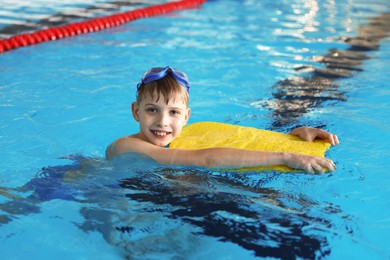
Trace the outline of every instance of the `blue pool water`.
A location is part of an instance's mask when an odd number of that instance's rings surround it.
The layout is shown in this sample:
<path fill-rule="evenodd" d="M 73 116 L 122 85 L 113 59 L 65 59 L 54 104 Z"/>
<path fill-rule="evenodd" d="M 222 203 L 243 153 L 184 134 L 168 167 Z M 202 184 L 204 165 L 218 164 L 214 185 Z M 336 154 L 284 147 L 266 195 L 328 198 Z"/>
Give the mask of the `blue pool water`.
<path fill-rule="evenodd" d="M 390 231 L 389 169 L 390 123 L 388 119 L 390 93 L 388 68 L 390 57 L 389 24 L 383 13 L 390 13 L 389 1 L 294 1 L 216 0 L 207 2 L 199 8 L 141 20 L 100 32 L 14 50 L 0 55 L 0 146 L 2 151 L 0 165 L 0 255 L 2 259 L 94 259 L 251 259 L 264 257 L 290 259 L 389 259 L 388 242 Z M 286 132 L 298 125 L 317 126 L 338 134 L 341 144 L 331 149 L 326 155 L 337 163 L 338 170 L 332 174 L 316 175 L 271 172 L 225 173 L 204 169 L 160 166 L 146 159 L 129 156 L 114 162 L 104 160 L 105 147 L 114 139 L 137 131 L 137 124 L 132 119 L 130 107 L 138 80 L 147 67 L 168 65 L 184 70 L 191 79 L 191 122 L 216 121 Z M 368 51 L 363 45 L 352 47 L 345 42 L 356 41 L 367 35 L 379 48 Z M 318 62 L 330 57 L 333 49 L 354 51 L 346 61 L 340 56 L 333 62 Z M 54 6 L 41 16 L 63 12 Z M 344 77 L 334 77 L 335 72 L 343 73 Z"/>

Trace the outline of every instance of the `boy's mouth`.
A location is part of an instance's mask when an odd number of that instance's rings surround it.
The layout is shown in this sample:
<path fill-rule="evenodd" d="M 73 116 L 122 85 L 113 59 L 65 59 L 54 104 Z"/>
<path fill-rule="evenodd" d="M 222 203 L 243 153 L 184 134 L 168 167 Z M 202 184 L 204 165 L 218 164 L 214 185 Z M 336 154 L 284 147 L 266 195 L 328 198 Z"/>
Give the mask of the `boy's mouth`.
<path fill-rule="evenodd" d="M 171 134 L 171 132 L 163 131 L 155 130 L 151 130 L 151 132 L 155 135 L 159 137 L 164 137 L 170 134 Z"/>

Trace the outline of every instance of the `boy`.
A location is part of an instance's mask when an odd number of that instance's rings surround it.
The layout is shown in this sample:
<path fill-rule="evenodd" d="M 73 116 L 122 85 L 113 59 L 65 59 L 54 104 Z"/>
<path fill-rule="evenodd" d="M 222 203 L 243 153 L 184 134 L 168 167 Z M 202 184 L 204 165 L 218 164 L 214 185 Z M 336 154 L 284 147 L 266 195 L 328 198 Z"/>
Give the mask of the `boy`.
<path fill-rule="evenodd" d="M 304 170 L 310 173 L 323 173 L 323 167 L 334 172 L 335 166 L 331 160 L 324 158 L 291 153 L 258 151 L 230 148 L 212 148 L 196 150 L 186 149 L 170 149 L 166 148 L 173 139 L 178 136 L 190 117 L 190 110 L 188 106 L 190 84 L 187 76 L 182 72 L 168 66 L 164 68 L 152 68 L 145 73 L 137 87 L 137 101 L 132 103 L 132 112 L 134 119 L 141 125 L 139 133 L 117 139 L 107 147 L 106 154 L 108 159 L 127 153 L 132 152 L 143 154 L 162 164 L 181 165 L 188 165 L 212 168 L 217 167 L 232 168 L 273 165 L 285 165 L 291 168 Z M 302 127 L 294 130 L 289 134 L 298 136 L 307 141 L 311 141 L 317 138 L 322 138 L 337 146 L 339 142 L 337 136 L 320 129 Z"/>

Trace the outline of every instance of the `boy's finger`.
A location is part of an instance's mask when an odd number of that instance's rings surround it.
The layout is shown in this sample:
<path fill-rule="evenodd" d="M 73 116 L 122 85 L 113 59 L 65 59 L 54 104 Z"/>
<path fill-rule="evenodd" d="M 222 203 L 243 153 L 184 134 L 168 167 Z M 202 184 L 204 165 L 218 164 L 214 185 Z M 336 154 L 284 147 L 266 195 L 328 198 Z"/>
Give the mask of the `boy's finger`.
<path fill-rule="evenodd" d="M 335 142 L 334 146 L 335 145 L 338 145 L 340 143 L 337 135 L 333 135 Z"/>
<path fill-rule="evenodd" d="M 331 172 L 336 170 L 336 167 L 333 161 L 332 160 L 328 160 L 325 166 L 330 172 L 331 170 Z"/>
<path fill-rule="evenodd" d="M 323 167 L 319 164 L 315 164 L 312 166 L 313 168 L 317 173 L 322 173 L 320 174 L 324 173 L 324 171 Z"/>
<path fill-rule="evenodd" d="M 322 138 L 323 139 L 327 140 L 332 144 L 330 145 L 335 145 L 339 144 L 339 142 L 338 137 L 334 134 L 332 134 L 323 130 L 322 130 L 318 133 L 318 137 Z"/>
<path fill-rule="evenodd" d="M 333 134 L 330 134 L 329 137 L 330 140 L 328 141 L 330 141 L 331 145 L 335 145 L 335 139 Z"/>

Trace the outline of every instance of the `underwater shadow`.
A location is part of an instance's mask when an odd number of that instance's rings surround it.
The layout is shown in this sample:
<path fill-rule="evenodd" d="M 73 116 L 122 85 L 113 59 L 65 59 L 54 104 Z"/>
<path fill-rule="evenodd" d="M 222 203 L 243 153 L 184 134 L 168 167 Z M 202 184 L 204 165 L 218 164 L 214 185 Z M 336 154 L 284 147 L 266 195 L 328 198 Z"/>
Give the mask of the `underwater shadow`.
<path fill-rule="evenodd" d="M 297 211 L 286 206 L 279 199 L 286 198 L 285 194 L 269 188 L 255 187 L 257 188 L 244 187 L 240 184 L 234 182 L 225 177 L 212 178 L 222 185 L 235 186 L 237 190 L 254 192 L 251 196 L 242 195 L 238 192 L 221 192 L 206 190 L 198 190 L 187 187 L 187 192 L 185 196 L 178 195 L 178 186 L 157 185 L 153 185 L 147 180 L 127 178 L 120 181 L 120 186 L 125 189 L 137 190 L 139 192 L 126 194 L 127 199 L 143 204 L 147 204 L 151 202 L 156 205 L 163 205 L 168 210 L 163 213 L 169 218 L 182 221 L 198 227 L 196 235 L 213 237 L 222 242 L 230 242 L 254 253 L 258 257 L 270 257 L 284 259 L 294 259 L 298 258 L 313 259 L 329 255 L 331 251 L 325 234 L 321 234 L 324 229 L 329 231 L 332 225 L 329 220 L 310 216 L 303 212 Z M 190 175 L 193 179 L 205 179 L 197 173 L 188 171 L 185 176 Z M 117 229 L 123 232 L 130 233 L 134 228 L 130 226 L 122 227 Z M 167 174 L 176 175 L 172 169 L 162 169 L 163 175 Z M 310 205 L 312 201 L 295 201 L 295 202 Z M 266 201 L 270 203 L 258 203 L 258 200 Z M 144 211 L 148 211 L 146 206 Z"/>
<path fill-rule="evenodd" d="M 21 215 L 39 214 L 43 202 L 58 199 L 78 202 L 80 213 L 84 221 L 75 225 L 86 233 L 95 231 L 99 232 L 108 243 L 117 247 L 122 254 L 133 259 L 147 257 L 155 253 L 181 257 L 196 255 L 196 241 L 201 244 L 203 237 L 213 238 L 223 243 L 228 242 L 252 252 L 255 256 L 289 259 L 303 258 L 310 259 L 327 256 L 331 251 L 327 238 L 333 234 L 334 226 L 326 214 L 311 216 L 308 209 L 318 207 L 317 203 L 305 197 L 297 197 L 272 188 L 266 188 L 262 186 L 277 177 L 278 173 L 265 174 L 257 183 L 253 185 L 251 176 L 237 173 L 216 175 L 210 170 L 193 168 L 155 166 L 153 169 L 136 169 L 127 166 L 115 171 L 106 160 L 94 160 L 77 155 L 66 158 L 74 161 L 73 164 L 42 168 L 35 178 L 20 188 L 6 189 L 0 187 L 0 194 L 9 199 L 0 205 L 0 228 Z M 26 197 L 14 194 L 27 193 Z M 94 165 L 86 165 L 85 160 Z M 291 208 L 292 204 L 301 206 Z"/>

